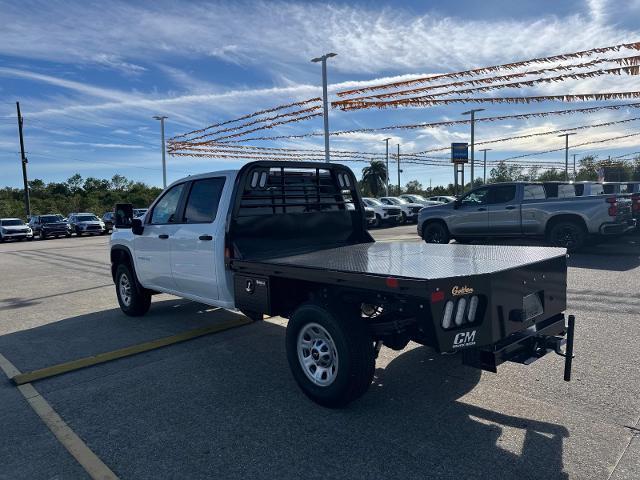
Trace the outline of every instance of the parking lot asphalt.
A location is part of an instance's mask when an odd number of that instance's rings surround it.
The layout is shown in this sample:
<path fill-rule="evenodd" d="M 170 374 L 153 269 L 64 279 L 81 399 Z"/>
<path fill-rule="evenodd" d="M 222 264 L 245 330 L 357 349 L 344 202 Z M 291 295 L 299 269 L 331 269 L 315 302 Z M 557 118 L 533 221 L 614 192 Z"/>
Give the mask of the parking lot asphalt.
<path fill-rule="evenodd" d="M 640 479 L 640 302 L 640 249 L 637 235 L 593 246 L 569 258 L 569 312 L 577 316 L 576 348 L 572 383 L 562 381 L 563 359 L 552 354 L 529 366 L 504 364 L 496 375 L 462 366 L 458 356 L 443 356 L 411 343 L 402 353 L 383 348 L 378 359 L 375 381 L 367 395 L 344 410 L 326 410 L 303 396 L 289 373 L 284 350 L 285 319 L 275 318 L 36 382 L 33 386 L 88 447 L 120 478 L 307 478 L 399 478 Z M 139 319 L 126 317 L 119 311 L 108 267 L 108 237 L 74 238 L 0 244 L 0 353 L 23 372 L 226 321 L 238 315 L 162 294 L 155 297 L 148 315 Z M 3 426 L 0 438 L 0 479 L 46 479 L 89 478 L 86 473 L 39 418 L 13 384 L 0 373 L 0 410 Z M 413 225 L 373 231 L 377 240 L 418 240 Z"/>

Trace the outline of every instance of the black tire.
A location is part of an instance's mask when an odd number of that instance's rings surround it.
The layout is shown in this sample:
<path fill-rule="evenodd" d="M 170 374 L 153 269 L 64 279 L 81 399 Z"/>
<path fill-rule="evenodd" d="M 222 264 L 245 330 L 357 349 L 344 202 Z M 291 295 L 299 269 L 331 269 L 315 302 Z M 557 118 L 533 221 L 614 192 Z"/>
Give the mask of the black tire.
<path fill-rule="evenodd" d="M 286 333 L 286 348 L 288 361 L 295 380 L 301 389 L 311 400 L 325 407 L 334 408 L 344 407 L 364 394 L 371 384 L 375 369 L 375 352 L 371 338 L 364 321 L 355 309 L 351 315 L 345 313 L 343 308 L 329 308 L 313 303 L 302 304 L 294 313 L 289 320 Z M 319 325 L 329 335 L 337 360 L 334 369 L 328 368 L 334 372 L 332 382 L 326 385 L 319 385 L 310 379 L 306 373 L 309 369 L 303 366 L 298 353 L 298 344 L 300 333 L 314 329 L 312 324 Z M 309 350 L 309 356 L 320 362 L 322 357 L 327 355 L 327 350 L 321 349 L 312 354 L 313 349 Z"/>
<path fill-rule="evenodd" d="M 82 233 L 78 227 L 76 227 L 75 232 L 78 237 L 82 236 Z"/>
<path fill-rule="evenodd" d="M 382 226 L 383 222 L 382 218 L 379 214 L 375 214 L 375 219 L 376 217 L 375 223 L 371 226 L 375 228 L 379 228 Z"/>
<path fill-rule="evenodd" d="M 587 238 L 587 234 L 583 226 L 576 222 L 570 221 L 561 221 L 552 225 L 549 229 L 547 235 L 547 242 L 553 246 L 566 248 L 568 252 L 574 252 L 579 250 L 585 245 Z"/>
<path fill-rule="evenodd" d="M 4 239 L 0 234 L 0 243 L 4 243 L 5 240 Z"/>
<path fill-rule="evenodd" d="M 39 239 L 42 240 L 46 240 L 47 236 L 42 230 L 39 233 Z"/>
<path fill-rule="evenodd" d="M 403 212 L 401 212 L 401 218 L 399 223 L 402 224 L 406 224 L 408 220 L 407 219 L 407 215 Z"/>
<path fill-rule="evenodd" d="M 149 310 L 151 301 L 151 294 L 141 286 L 138 283 L 131 269 L 128 264 L 122 263 L 118 265 L 116 272 L 116 295 L 121 309 L 126 315 L 135 317 L 144 315 Z M 127 282 L 129 286 L 128 298 L 123 287 L 123 282 Z"/>
<path fill-rule="evenodd" d="M 71 237 L 71 233 L 66 233 L 65 236 L 66 238 L 70 238 Z"/>
<path fill-rule="evenodd" d="M 436 221 L 426 223 L 423 227 L 422 236 L 425 242 L 429 243 L 448 244 L 450 240 L 450 235 L 448 230 L 446 226 L 442 222 Z"/>

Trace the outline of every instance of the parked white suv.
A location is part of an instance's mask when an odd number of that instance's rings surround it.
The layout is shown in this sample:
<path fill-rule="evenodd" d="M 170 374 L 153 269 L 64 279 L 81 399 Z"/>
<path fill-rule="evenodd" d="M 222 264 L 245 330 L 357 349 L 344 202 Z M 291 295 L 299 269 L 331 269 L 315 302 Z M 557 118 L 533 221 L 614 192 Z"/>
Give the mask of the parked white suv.
<path fill-rule="evenodd" d="M 402 223 L 413 222 L 417 222 L 418 214 L 421 209 L 424 208 L 424 205 L 417 203 L 408 202 L 407 200 L 397 197 L 382 197 L 378 200 L 382 203 L 389 206 L 398 206 L 401 210 L 402 219 L 401 221 Z"/>
<path fill-rule="evenodd" d="M 15 218 L 2 218 L 0 221 L 0 243 L 10 239 L 19 240 L 25 239 L 29 240 L 33 240 L 33 233 L 30 227 L 24 223 L 21 219 Z"/>
<path fill-rule="evenodd" d="M 398 197 L 401 198 L 411 203 L 422 204 L 420 205 L 427 206 L 440 205 L 445 202 L 438 201 L 429 199 L 425 199 L 423 196 L 415 194 L 403 194 Z"/>
<path fill-rule="evenodd" d="M 377 199 L 365 197 L 363 201 L 366 206 L 374 209 L 376 221 L 372 226 L 379 227 L 386 224 L 399 224 L 402 220 L 402 210 L 396 206 L 389 206 L 382 203 Z"/>

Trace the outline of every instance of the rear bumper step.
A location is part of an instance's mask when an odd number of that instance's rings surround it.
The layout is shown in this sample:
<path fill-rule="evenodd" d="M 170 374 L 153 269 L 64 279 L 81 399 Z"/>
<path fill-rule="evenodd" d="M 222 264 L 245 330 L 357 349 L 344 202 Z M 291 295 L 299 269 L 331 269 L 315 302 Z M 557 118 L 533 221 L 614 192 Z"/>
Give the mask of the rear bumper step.
<path fill-rule="evenodd" d="M 569 382 L 571 375 L 573 352 L 573 343 L 575 323 L 575 317 L 571 314 L 566 325 L 564 314 L 560 314 L 536 325 L 536 330 L 528 329 L 512 335 L 506 339 L 490 347 L 467 350 L 463 351 L 463 364 L 496 373 L 499 365 L 508 361 L 528 365 L 541 358 L 548 353 L 554 352 L 561 356 L 565 357 L 565 364 L 564 379 Z M 566 345 L 565 352 L 561 348 Z"/>

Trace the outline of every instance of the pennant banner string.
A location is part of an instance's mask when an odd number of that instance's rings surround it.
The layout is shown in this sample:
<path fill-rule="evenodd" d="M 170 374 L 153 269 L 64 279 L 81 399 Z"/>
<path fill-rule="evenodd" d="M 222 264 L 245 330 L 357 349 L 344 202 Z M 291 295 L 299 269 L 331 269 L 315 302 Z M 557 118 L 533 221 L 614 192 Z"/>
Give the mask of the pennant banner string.
<path fill-rule="evenodd" d="M 621 49 L 627 49 L 640 50 L 640 42 L 635 42 L 607 47 L 596 48 L 577 52 L 538 58 L 516 62 L 449 73 L 428 76 L 410 80 L 370 86 L 337 92 L 337 96 L 341 97 L 373 91 L 391 88 L 396 88 L 430 82 L 440 79 L 449 78 L 457 78 L 482 74 L 503 70 L 510 70 L 538 63 L 548 63 L 584 57 L 599 53 L 618 51 Z"/>
<path fill-rule="evenodd" d="M 581 79 L 592 78 L 604 75 L 619 75 L 623 74 L 632 75 L 636 75 L 640 74 L 640 66 L 636 65 L 632 66 L 622 67 L 564 74 L 552 77 L 543 77 L 535 79 L 499 84 L 494 84 L 464 89 L 456 89 L 415 97 L 422 99 L 433 98 L 450 95 L 457 95 L 475 93 L 507 88 L 515 88 L 530 87 L 542 83 L 547 83 L 558 82 L 572 79 L 574 80 Z M 359 98 L 349 99 L 332 102 L 332 107 L 350 110 L 360 108 L 366 108 L 371 102 L 365 100 L 372 97 L 357 97 Z M 413 91 L 409 90 L 404 94 L 409 94 L 418 93 L 419 90 Z"/>
<path fill-rule="evenodd" d="M 596 101 L 622 99 L 640 98 L 640 91 L 629 91 L 627 92 L 611 92 L 555 95 L 532 96 L 510 97 L 471 97 L 444 99 L 434 99 L 427 96 L 421 96 L 388 101 L 363 102 L 360 104 L 347 104 L 339 106 L 343 110 L 349 110 L 369 108 L 395 108 L 407 106 L 420 107 L 426 107 L 440 105 L 476 103 L 488 103 L 495 104 L 499 103 L 518 104 L 525 104 L 552 101 L 570 102 L 583 101 Z"/>
<path fill-rule="evenodd" d="M 602 110 L 618 110 L 622 108 L 640 108 L 640 102 L 598 106 L 574 109 L 570 109 L 507 115 L 491 117 L 482 117 L 474 119 L 477 122 L 488 122 L 510 120 L 544 117 L 558 115 L 567 115 L 577 113 L 593 113 Z M 471 124 L 469 119 L 456 120 L 427 123 L 411 124 L 345 130 L 329 132 L 329 135 L 334 136 L 346 135 L 354 133 L 370 133 L 397 130 L 409 130 L 427 128 L 437 128 L 451 126 Z M 224 141 L 224 143 L 242 143 L 254 140 L 259 141 L 266 141 L 286 139 L 300 139 L 314 137 L 321 137 L 325 134 L 318 132 L 304 134 L 256 137 L 245 138 L 245 139 Z"/>
<path fill-rule="evenodd" d="M 201 129 L 191 131 L 180 135 L 175 136 L 170 140 L 174 140 L 186 137 L 193 134 L 199 134 L 211 129 L 257 116 L 289 108 L 301 106 L 316 102 L 320 102 L 321 98 L 317 97 L 306 100 L 273 107 L 249 114 L 230 120 L 210 125 Z"/>
<path fill-rule="evenodd" d="M 468 85 L 474 86 L 487 84 L 505 80 L 510 80 L 516 78 L 520 78 L 531 75 L 538 75 L 550 72 L 567 71 L 594 66 L 603 63 L 616 63 L 622 66 L 634 66 L 640 64 L 640 56 L 631 56 L 629 57 L 596 59 L 589 62 L 576 64 L 564 65 L 497 76 L 465 80 L 443 84 L 433 85 L 406 90 L 387 92 L 379 94 L 352 98 L 334 101 L 333 105 L 354 101 L 370 99 L 393 98 L 415 93 L 437 89 L 444 88 L 458 87 Z"/>

